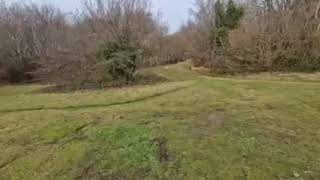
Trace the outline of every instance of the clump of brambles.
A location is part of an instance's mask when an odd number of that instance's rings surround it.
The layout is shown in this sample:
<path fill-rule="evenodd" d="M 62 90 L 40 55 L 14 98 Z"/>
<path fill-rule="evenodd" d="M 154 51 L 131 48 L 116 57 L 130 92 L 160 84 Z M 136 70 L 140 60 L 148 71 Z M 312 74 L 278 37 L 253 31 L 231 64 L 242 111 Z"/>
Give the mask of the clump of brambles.
<path fill-rule="evenodd" d="M 138 56 L 138 50 L 133 47 L 128 46 L 128 43 L 125 41 L 122 41 L 118 42 L 110 42 L 102 47 L 98 55 L 98 59 L 101 61 L 100 64 L 103 68 L 102 72 L 106 73 L 106 78 L 107 80 L 108 76 L 114 81 L 123 82 L 127 83 L 134 80 L 134 74 L 136 70 L 136 63 Z"/>

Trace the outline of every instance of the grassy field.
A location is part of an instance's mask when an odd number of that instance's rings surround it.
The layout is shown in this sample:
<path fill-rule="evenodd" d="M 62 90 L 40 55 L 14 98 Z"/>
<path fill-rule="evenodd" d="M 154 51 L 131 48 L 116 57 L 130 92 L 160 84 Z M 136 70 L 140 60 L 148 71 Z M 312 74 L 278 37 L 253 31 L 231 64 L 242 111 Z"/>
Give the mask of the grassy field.
<path fill-rule="evenodd" d="M 219 78 L 203 76 L 191 70 L 186 63 L 149 69 L 143 73 L 155 73 L 169 80 L 155 85 L 138 86 L 115 89 L 66 93 L 41 93 L 42 86 L 37 85 L 27 86 L 0 86 L 0 180 L 18 179 L 36 180 L 49 179 L 192 179 L 299 179 L 320 179 L 320 74 L 264 74 L 248 76 Z"/>

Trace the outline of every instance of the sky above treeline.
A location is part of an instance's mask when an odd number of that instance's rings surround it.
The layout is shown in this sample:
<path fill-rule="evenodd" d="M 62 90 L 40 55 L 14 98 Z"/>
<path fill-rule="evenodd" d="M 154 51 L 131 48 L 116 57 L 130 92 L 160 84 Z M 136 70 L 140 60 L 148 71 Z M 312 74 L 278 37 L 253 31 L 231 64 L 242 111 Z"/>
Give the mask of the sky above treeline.
<path fill-rule="evenodd" d="M 160 11 L 163 17 L 163 21 L 167 23 L 169 27 L 171 33 L 176 32 L 182 24 L 182 23 L 186 22 L 189 16 L 189 11 L 193 4 L 193 0 L 151 0 L 153 5 L 153 8 L 155 12 Z M 81 8 L 81 4 L 82 0 L 23 0 L 26 1 L 30 1 L 41 4 L 42 3 L 49 3 L 61 8 L 62 9 L 66 12 L 73 12 L 80 8 Z M 9 2 L 11 1 L 12 3 L 12 0 L 4 0 Z"/>

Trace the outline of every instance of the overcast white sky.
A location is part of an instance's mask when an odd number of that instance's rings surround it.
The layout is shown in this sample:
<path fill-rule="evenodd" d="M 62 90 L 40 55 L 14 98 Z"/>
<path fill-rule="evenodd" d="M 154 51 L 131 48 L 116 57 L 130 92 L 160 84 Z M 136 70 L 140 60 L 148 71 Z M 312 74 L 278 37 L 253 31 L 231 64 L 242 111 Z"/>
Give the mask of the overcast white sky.
<path fill-rule="evenodd" d="M 167 22 L 170 27 L 170 32 L 175 32 L 180 26 L 180 25 L 188 19 L 188 14 L 189 10 L 192 6 L 193 2 L 193 0 L 151 0 L 153 4 L 154 8 L 154 9 L 159 10 L 162 12 L 164 21 Z M 61 8 L 65 11 L 68 12 L 76 10 L 76 9 L 81 7 L 81 0 L 24 0 L 27 1 L 32 1 L 38 3 L 50 3 L 55 5 Z M 12 0 L 4 0 L 10 2 L 14 1 Z"/>

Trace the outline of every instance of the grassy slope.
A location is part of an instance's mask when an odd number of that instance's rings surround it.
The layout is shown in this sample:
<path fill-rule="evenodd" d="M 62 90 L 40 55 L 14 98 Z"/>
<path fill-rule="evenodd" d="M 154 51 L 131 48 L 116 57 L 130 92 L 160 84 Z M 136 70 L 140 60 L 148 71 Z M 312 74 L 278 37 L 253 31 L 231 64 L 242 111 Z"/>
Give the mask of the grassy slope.
<path fill-rule="evenodd" d="M 139 86 L 114 90 L 80 92 L 65 94 L 47 94 L 35 93 L 41 86 L 10 86 L 0 87 L 0 179 L 98 179 L 102 177 L 136 179 L 143 177 L 147 179 L 314 179 L 320 179 L 320 94 L 320 84 L 314 76 L 299 74 L 299 79 L 289 77 L 288 82 L 274 76 L 259 75 L 241 78 L 221 78 L 205 77 L 189 70 L 186 64 L 150 68 L 146 73 L 154 72 L 173 81 L 151 86 Z M 152 141 L 157 138 L 167 139 L 165 146 L 169 155 L 163 163 L 158 160 L 161 153 Z"/>

